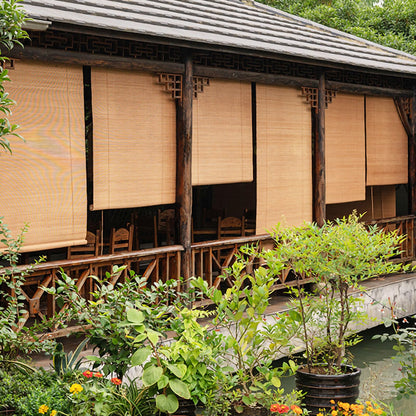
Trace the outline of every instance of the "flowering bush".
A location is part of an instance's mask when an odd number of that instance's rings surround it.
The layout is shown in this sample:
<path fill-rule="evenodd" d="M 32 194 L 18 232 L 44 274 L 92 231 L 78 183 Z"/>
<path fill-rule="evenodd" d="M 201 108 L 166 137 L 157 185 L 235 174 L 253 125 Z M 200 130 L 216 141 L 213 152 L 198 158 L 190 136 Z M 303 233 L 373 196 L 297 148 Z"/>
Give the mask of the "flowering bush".
<path fill-rule="evenodd" d="M 108 415 L 112 413 L 109 408 L 115 396 L 120 395 L 118 391 L 121 384 L 121 380 L 115 377 L 110 380 L 104 378 L 101 372 L 86 370 L 82 374 L 76 373 L 74 375 L 75 381 L 70 383 L 66 382 L 61 382 L 58 387 L 66 397 L 66 407 L 56 406 L 53 400 L 44 401 L 38 408 L 38 414 L 48 416 L 71 415 L 76 414 L 80 416 L 103 415 Z"/>
<path fill-rule="evenodd" d="M 316 415 L 319 416 L 352 416 L 356 415 L 369 416 L 386 416 L 392 413 L 387 413 L 387 411 L 378 404 L 367 401 L 363 404 L 359 403 L 353 403 L 353 404 L 342 402 L 338 402 L 330 401 L 333 405 L 330 411 L 322 411 Z"/>
<path fill-rule="evenodd" d="M 302 409 L 298 406 L 294 404 L 294 405 L 289 406 L 284 404 L 275 403 L 270 406 L 270 412 L 274 413 L 292 415 L 292 414 L 297 415 L 302 415 L 303 413 Z"/>

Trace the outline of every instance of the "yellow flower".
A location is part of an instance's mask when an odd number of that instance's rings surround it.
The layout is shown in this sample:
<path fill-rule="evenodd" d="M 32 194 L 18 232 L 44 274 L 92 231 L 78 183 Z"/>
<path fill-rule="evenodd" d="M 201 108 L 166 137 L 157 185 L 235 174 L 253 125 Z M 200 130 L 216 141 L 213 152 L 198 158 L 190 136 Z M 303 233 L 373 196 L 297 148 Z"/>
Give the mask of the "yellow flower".
<path fill-rule="evenodd" d="M 321 413 L 318 413 L 317 416 L 325 416 Z"/>
<path fill-rule="evenodd" d="M 338 404 L 339 408 L 343 409 L 346 412 L 348 412 L 350 408 L 350 404 L 348 403 L 339 402 Z"/>
<path fill-rule="evenodd" d="M 52 410 L 50 416 L 56 416 L 57 415 L 57 411 L 56 410 Z"/>
<path fill-rule="evenodd" d="M 292 405 L 291 408 L 292 411 L 297 415 L 301 415 L 303 412 L 301 408 L 300 407 L 296 405 Z"/>
<path fill-rule="evenodd" d="M 41 405 L 39 408 L 38 412 L 41 414 L 46 414 L 48 412 L 49 408 L 47 405 Z"/>
<path fill-rule="evenodd" d="M 83 389 L 83 388 L 80 384 L 74 383 L 70 388 L 70 393 L 76 394 L 82 391 Z"/>
<path fill-rule="evenodd" d="M 337 416 L 338 415 L 338 411 L 336 410 L 334 410 L 331 412 L 331 416 Z"/>

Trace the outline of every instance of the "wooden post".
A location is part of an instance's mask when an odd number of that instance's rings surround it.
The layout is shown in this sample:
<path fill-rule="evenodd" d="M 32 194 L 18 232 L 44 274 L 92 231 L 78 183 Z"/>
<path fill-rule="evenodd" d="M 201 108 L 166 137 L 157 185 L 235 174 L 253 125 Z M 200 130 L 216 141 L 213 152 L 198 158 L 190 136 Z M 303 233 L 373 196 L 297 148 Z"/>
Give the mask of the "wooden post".
<path fill-rule="evenodd" d="M 411 125 L 411 134 L 409 134 L 408 147 L 409 151 L 408 158 L 408 174 L 409 210 L 409 214 L 416 215 L 416 142 L 415 144 L 416 138 L 416 91 L 414 91 L 411 103 L 410 121 Z"/>
<path fill-rule="evenodd" d="M 185 57 L 185 66 L 183 78 L 182 93 L 182 97 L 177 106 L 177 158 L 176 181 L 176 198 L 178 218 L 178 230 L 179 242 L 184 248 L 181 259 L 181 275 L 186 280 L 190 278 L 191 274 L 191 259 L 192 193 L 191 168 L 192 150 L 192 112 L 193 90 L 193 67 L 191 53 Z"/>
<path fill-rule="evenodd" d="M 319 226 L 323 225 L 326 218 L 325 164 L 325 75 L 323 74 L 319 78 L 318 95 L 318 103 L 315 115 L 315 126 L 314 149 L 313 172 L 313 216 L 314 220 Z"/>

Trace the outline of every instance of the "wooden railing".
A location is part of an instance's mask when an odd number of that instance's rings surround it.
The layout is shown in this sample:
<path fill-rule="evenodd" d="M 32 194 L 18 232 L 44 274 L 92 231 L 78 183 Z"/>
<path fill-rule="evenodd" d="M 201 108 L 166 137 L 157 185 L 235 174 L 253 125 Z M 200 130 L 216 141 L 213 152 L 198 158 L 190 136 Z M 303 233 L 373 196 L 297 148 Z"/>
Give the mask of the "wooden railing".
<path fill-rule="evenodd" d="M 397 260 L 404 261 L 411 261 L 416 259 L 415 226 L 416 216 L 403 216 L 401 217 L 390 218 L 386 219 L 373 221 L 366 223 L 371 225 L 376 224 L 380 228 L 386 231 L 390 231 L 397 230 L 399 235 L 406 235 L 406 238 L 403 242 L 401 246 L 401 257 Z"/>
<path fill-rule="evenodd" d="M 22 317 L 19 328 L 27 324 L 30 318 L 52 317 L 56 312 L 62 310 L 66 305 L 58 307 L 54 296 L 46 293 L 44 288 L 54 287 L 62 272 L 75 279 L 79 291 L 87 296 L 93 289 L 93 281 L 90 275 L 102 276 L 111 269 L 113 265 L 126 266 L 125 273 L 131 268 L 151 282 L 170 279 L 179 279 L 180 273 L 180 254 L 183 249 L 182 245 L 171 246 L 95 257 L 75 260 L 65 260 L 41 263 L 31 266 L 18 266 L 14 274 L 29 272 L 21 288 L 25 301 L 26 312 Z M 116 282 L 122 275 L 113 276 L 112 284 Z"/>
<path fill-rule="evenodd" d="M 169 246 L 75 260 L 65 260 L 41 263 L 33 266 L 19 266 L 17 272 L 31 269 L 22 287 L 26 312 L 20 326 L 27 325 L 30 320 L 46 316 L 50 317 L 62 309 L 62 305 L 58 307 L 54 296 L 46 293 L 44 288 L 55 287 L 56 282 L 60 277 L 62 271 L 76 280 L 79 291 L 86 296 L 93 290 L 93 281 L 91 275 L 102 276 L 111 269 L 113 265 L 126 266 L 125 274 L 130 268 L 150 282 L 165 281 L 169 279 L 179 279 L 181 267 L 181 253 L 185 249 L 180 245 Z M 231 277 L 221 278 L 226 268 L 232 265 L 236 258 L 235 255 L 241 246 L 252 245 L 257 250 L 274 246 L 274 240 L 268 235 L 257 235 L 259 236 L 240 237 L 221 240 L 196 243 L 192 244 L 192 266 L 191 275 L 203 277 L 210 287 L 223 287 L 232 284 Z M 377 225 L 386 230 L 397 229 L 400 234 L 407 234 L 406 238 L 402 245 L 401 261 L 416 260 L 415 227 L 416 216 L 406 216 L 368 223 Z M 289 271 L 285 271 L 276 283 L 275 288 L 283 288 L 291 284 Z M 250 272 L 261 264 L 258 258 L 251 258 L 248 263 L 246 272 Z M 113 284 L 121 276 L 114 276 Z M 303 283 L 309 282 L 305 276 Z"/>

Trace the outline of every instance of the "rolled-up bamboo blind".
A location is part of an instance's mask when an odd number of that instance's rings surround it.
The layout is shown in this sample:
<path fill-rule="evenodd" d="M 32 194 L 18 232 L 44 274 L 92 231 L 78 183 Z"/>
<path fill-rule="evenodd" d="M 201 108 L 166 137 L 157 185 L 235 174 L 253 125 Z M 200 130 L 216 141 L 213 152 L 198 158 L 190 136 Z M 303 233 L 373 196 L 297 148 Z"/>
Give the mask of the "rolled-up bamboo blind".
<path fill-rule="evenodd" d="M 366 120 L 367 142 L 367 185 L 379 185 L 400 184 L 408 182 L 408 138 L 395 107 L 394 101 L 390 98 L 374 97 L 366 97 Z"/>
<path fill-rule="evenodd" d="M 288 225 L 300 225 L 305 221 L 312 221 L 312 162 L 311 139 L 311 113 L 310 106 L 305 103 L 298 89 L 273 86 L 257 85 L 257 208 L 256 231 L 258 235 L 272 229 L 279 221 Z"/>
<path fill-rule="evenodd" d="M 365 200 L 365 132 L 364 109 L 364 96 L 342 94 L 338 94 L 334 100 L 329 105 L 325 113 L 325 158 L 326 180 L 326 202 L 329 204 Z"/>
<path fill-rule="evenodd" d="M 198 94 L 198 99 L 193 102 L 193 132 L 192 155 L 192 185 L 220 184 L 242 182 L 248 182 L 253 181 L 251 103 L 251 84 L 241 82 L 212 79 L 209 86 L 204 89 L 203 93 Z"/>
<path fill-rule="evenodd" d="M 157 82 L 153 74 L 102 68 L 92 68 L 91 78 L 93 119 L 93 186 L 93 210 L 104 209 L 138 207 L 171 203 L 175 202 L 176 148 L 176 121 L 175 103 Z"/>
<path fill-rule="evenodd" d="M 43 250 L 84 243 L 86 236 L 87 205 L 86 190 L 85 143 L 84 122 L 83 83 L 82 68 L 75 66 L 27 61 L 18 61 L 15 70 L 10 73 L 11 81 L 6 87 L 17 104 L 13 108 L 12 121 L 20 125 L 19 133 L 26 139 L 25 143 L 15 138 L 12 143 L 12 155 L 4 153 L 0 156 L 1 171 L 0 192 L 0 212 L 13 235 L 17 235 L 26 221 L 30 227 L 24 238 L 23 252 Z"/>

